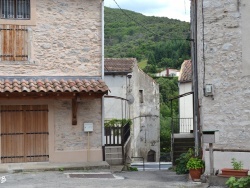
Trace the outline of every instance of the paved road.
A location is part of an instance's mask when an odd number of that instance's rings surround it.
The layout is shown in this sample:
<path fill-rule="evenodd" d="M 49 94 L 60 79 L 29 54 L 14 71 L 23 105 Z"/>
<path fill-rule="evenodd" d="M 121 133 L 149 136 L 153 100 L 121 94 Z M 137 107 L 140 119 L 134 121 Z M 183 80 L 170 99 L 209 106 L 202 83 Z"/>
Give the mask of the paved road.
<path fill-rule="evenodd" d="M 155 171 L 133 172 L 119 172 L 114 174 L 114 176 L 108 172 L 95 172 L 94 174 L 98 173 L 99 178 L 95 179 L 91 178 L 81 178 L 81 174 L 87 172 L 79 171 L 69 171 L 65 172 L 40 172 L 8 174 L 0 174 L 0 182 L 4 179 L 3 176 L 6 178 L 6 181 L 0 184 L 0 188 L 45 188 L 85 188 L 96 188 L 109 188 L 113 187 L 122 188 L 155 188 L 162 188 L 160 187 L 169 188 L 183 188 L 188 187 L 192 188 L 197 187 L 207 187 L 207 185 L 200 186 L 199 184 L 188 182 L 185 176 L 176 176 L 175 173 L 168 171 Z M 69 177 L 69 175 L 73 173 L 77 173 L 77 175 L 70 175 L 74 177 Z M 100 173 L 104 175 L 101 179 Z M 94 176 L 89 174 L 88 174 L 88 177 Z"/>

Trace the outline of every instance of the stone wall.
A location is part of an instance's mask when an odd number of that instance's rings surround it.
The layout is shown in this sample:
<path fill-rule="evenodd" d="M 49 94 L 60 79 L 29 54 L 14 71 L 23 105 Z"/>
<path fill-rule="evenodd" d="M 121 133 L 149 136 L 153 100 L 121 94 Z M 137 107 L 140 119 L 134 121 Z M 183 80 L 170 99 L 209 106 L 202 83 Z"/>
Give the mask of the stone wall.
<path fill-rule="evenodd" d="M 250 111 L 249 88 L 250 82 L 249 75 L 243 74 L 244 65 L 249 59 L 243 60 L 244 53 L 249 53 L 249 49 L 243 46 L 246 42 L 243 37 L 242 33 L 244 33 L 246 28 L 250 28 L 249 20 L 241 13 L 250 11 L 249 4 L 250 2 L 245 0 L 204 0 L 202 11 L 202 2 L 198 1 L 198 71 L 199 85 L 200 121 L 203 130 L 219 130 L 219 142 L 213 147 L 224 149 L 236 149 L 234 150 L 250 149 Z M 214 90 L 214 97 L 204 97 L 203 89 L 205 84 L 213 84 Z M 204 31 L 203 28 L 203 17 L 204 19 Z M 204 148 L 208 147 L 205 143 Z M 203 42 L 203 34 L 204 36 L 204 45 Z"/>
<path fill-rule="evenodd" d="M 136 66 L 134 66 L 131 80 L 132 92 L 134 99 L 134 103 L 130 106 L 131 112 L 131 117 L 133 121 L 132 129 L 132 133 L 133 137 L 131 148 L 132 156 L 144 157 L 145 160 L 147 160 L 148 151 L 152 150 L 156 152 L 155 158 L 158 162 L 160 154 L 160 119 L 159 115 L 160 111 L 159 104 L 159 85 L 150 77 L 142 71 Z M 139 90 L 143 90 L 143 103 L 140 102 L 140 95 Z"/>
<path fill-rule="evenodd" d="M 76 0 L 72 1 L 66 0 L 36 0 L 36 25 L 32 26 L 28 26 L 29 33 L 30 49 L 30 56 L 28 62 L 1 62 L 0 64 L 1 76 L 81 76 L 101 76 L 101 0 Z"/>
<path fill-rule="evenodd" d="M 96 99 L 82 99 L 79 103 L 78 101 L 77 125 L 72 125 L 72 105 L 71 100 L 56 100 L 54 103 L 54 112 L 55 140 L 55 151 L 76 151 L 85 149 L 86 150 L 88 146 L 88 140 L 87 136 L 88 134 L 84 132 L 84 123 L 93 123 L 94 127 L 93 126 L 93 131 L 90 135 L 90 149 L 101 149 L 102 145 L 101 133 L 102 129 L 101 124 L 101 98 Z"/>

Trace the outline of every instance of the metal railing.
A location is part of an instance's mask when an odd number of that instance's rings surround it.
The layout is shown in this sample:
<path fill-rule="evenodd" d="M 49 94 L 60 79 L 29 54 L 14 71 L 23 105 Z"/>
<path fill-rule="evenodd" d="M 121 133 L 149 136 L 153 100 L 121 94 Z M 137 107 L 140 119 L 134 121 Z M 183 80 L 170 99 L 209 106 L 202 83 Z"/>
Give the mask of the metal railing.
<path fill-rule="evenodd" d="M 124 145 L 130 136 L 130 124 L 129 122 L 122 126 L 110 127 L 106 127 L 104 128 L 105 130 L 106 144 L 104 145 L 109 146 L 124 146 Z"/>
<path fill-rule="evenodd" d="M 172 127 L 173 125 L 172 131 L 173 129 L 173 133 L 189 133 L 193 131 L 193 118 L 173 118 L 173 123 Z"/>
<path fill-rule="evenodd" d="M 143 171 L 145 171 L 145 164 L 144 157 L 130 157 L 133 158 L 138 159 L 142 159 L 142 163 L 143 162 L 142 164 L 143 168 Z"/>

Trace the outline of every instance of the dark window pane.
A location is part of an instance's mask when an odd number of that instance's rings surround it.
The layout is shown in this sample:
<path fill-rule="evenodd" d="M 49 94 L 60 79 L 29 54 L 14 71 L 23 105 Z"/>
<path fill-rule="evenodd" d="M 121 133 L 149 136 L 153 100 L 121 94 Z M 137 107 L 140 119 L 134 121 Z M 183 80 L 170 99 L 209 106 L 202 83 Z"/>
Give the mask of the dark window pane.
<path fill-rule="evenodd" d="M 23 19 L 29 19 L 30 17 L 30 0 L 0 0 L 1 2 L 1 18 L 6 19 L 10 18 Z"/>

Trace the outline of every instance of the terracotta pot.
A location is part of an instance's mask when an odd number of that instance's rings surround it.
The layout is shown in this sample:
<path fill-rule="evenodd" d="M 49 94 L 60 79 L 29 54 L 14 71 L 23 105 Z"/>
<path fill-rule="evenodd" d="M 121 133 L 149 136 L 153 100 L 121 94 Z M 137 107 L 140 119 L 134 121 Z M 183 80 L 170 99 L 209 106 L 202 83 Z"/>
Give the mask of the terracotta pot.
<path fill-rule="evenodd" d="M 192 180 L 199 179 L 200 179 L 200 177 L 202 173 L 202 169 L 201 168 L 199 169 L 190 169 L 189 171 L 190 177 L 191 175 Z"/>
<path fill-rule="evenodd" d="M 235 177 L 244 177 L 248 176 L 248 171 L 250 171 L 246 169 L 236 170 L 228 168 L 223 168 L 221 171 L 223 172 L 219 175 L 221 176 L 228 177 L 234 176 Z"/>

